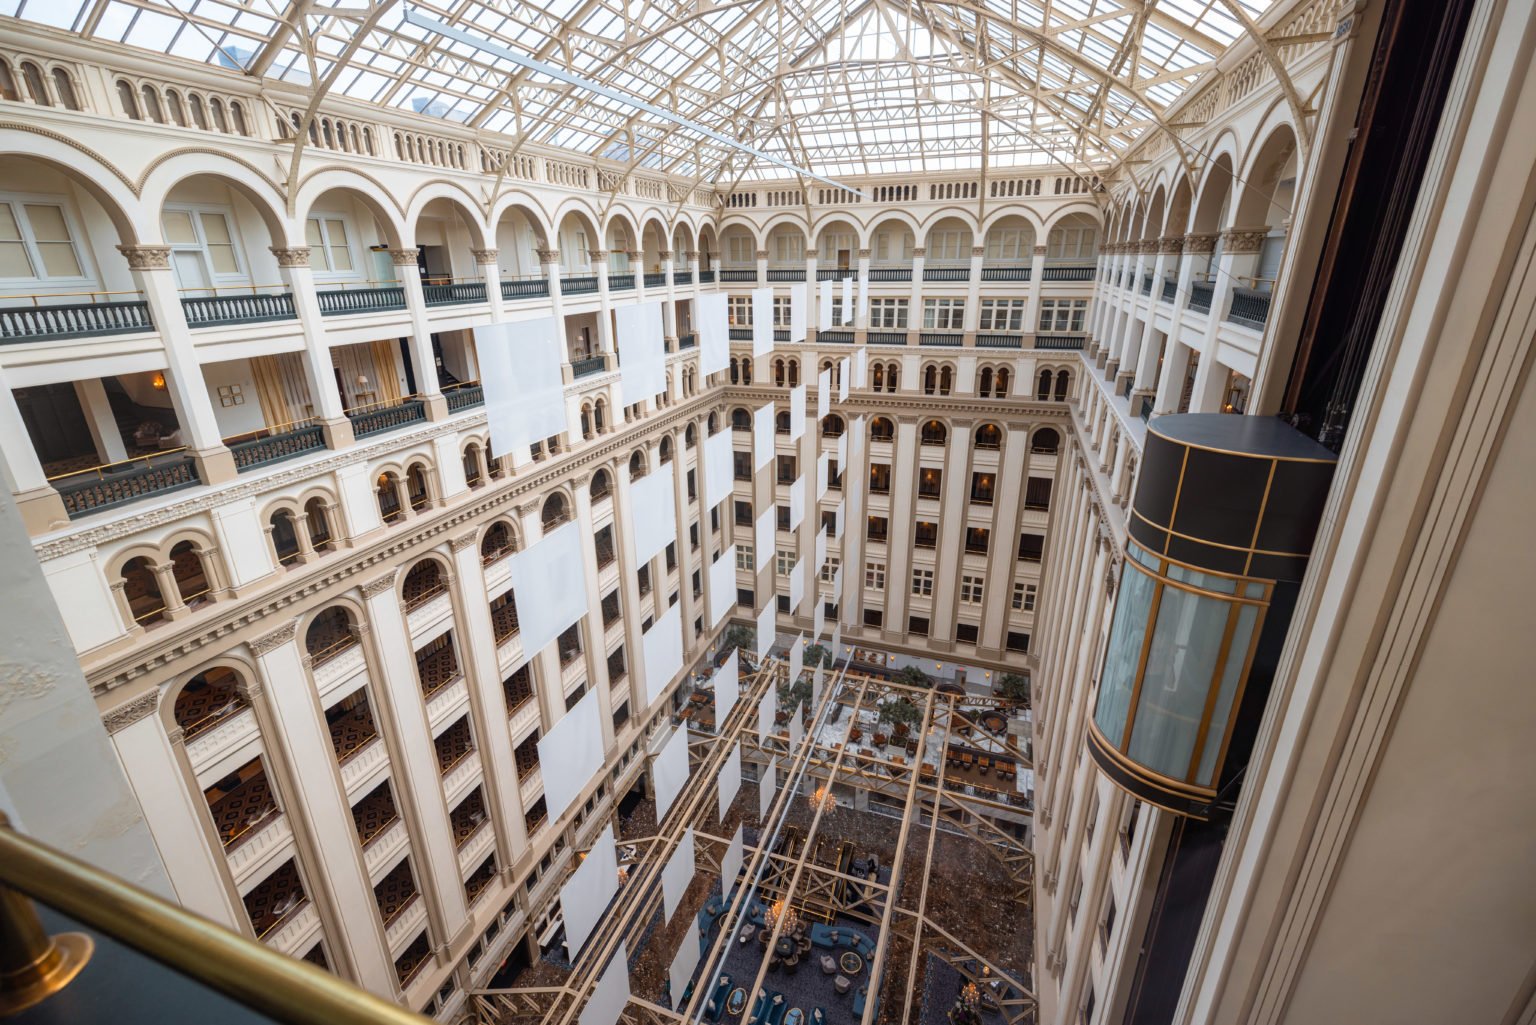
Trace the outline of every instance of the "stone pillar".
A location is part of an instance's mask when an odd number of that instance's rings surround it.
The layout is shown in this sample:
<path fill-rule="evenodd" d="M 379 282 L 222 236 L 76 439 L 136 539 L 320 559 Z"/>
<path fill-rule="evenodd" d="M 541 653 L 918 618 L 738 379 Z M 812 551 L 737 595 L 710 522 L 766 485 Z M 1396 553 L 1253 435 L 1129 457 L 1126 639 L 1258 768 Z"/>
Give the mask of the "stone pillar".
<path fill-rule="evenodd" d="M 805 276 L 807 303 L 806 320 L 808 339 L 811 332 L 820 330 L 822 326 L 818 320 L 819 307 L 818 300 L 818 290 L 820 284 L 817 280 L 817 250 L 808 247 L 805 251 Z"/>
<path fill-rule="evenodd" d="M 499 253 L 496 248 L 476 248 L 471 250 L 473 258 L 480 271 L 485 286 L 487 299 L 493 322 L 500 322 L 504 316 L 504 300 L 500 286 Z"/>
<path fill-rule="evenodd" d="M 768 283 L 767 266 L 769 252 L 763 248 L 755 251 L 756 268 L 755 272 L 757 286 L 762 287 Z"/>
<path fill-rule="evenodd" d="M 1026 423 L 1005 424 L 1002 450 L 999 454 L 997 474 L 994 481 L 993 531 L 987 561 L 986 601 L 983 607 L 978 650 L 983 655 L 1000 660 L 1004 659 L 1012 595 L 1012 585 L 1017 573 L 1018 526 L 1029 460 L 1029 429 Z"/>
<path fill-rule="evenodd" d="M 849 437 L 847 452 L 848 465 L 839 467 L 843 483 L 840 493 L 844 504 L 843 533 L 840 538 L 829 538 L 829 552 L 835 544 L 842 560 L 843 572 L 843 589 L 839 599 L 839 622 L 852 628 L 862 623 L 863 576 L 864 550 L 867 526 L 866 507 L 864 503 L 865 485 L 849 489 L 848 481 L 867 482 L 869 472 L 867 438 L 868 422 L 866 416 L 848 417 L 844 411 Z M 829 632 L 837 623 L 828 623 Z"/>
<path fill-rule="evenodd" d="M 74 382 L 76 396 L 86 417 L 86 421 L 101 460 L 105 463 L 119 462 L 128 458 L 121 434 L 100 378 L 88 378 Z"/>
<path fill-rule="evenodd" d="M 925 247 L 917 247 L 912 250 L 912 262 L 909 298 L 909 328 L 921 331 L 925 324 L 923 308 L 923 276 L 926 251 Z"/>
<path fill-rule="evenodd" d="M 643 251 L 636 251 L 632 250 L 627 252 L 631 270 L 634 275 L 635 293 L 637 300 L 642 302 L 646 300 L 644 255 Z"/>
<path fill-rule="evenodd" d="M 311 880 L 322 879 L 334 903 L 335 943 L 350 952 L 357 983 L 380 995 L 393 997 L 399 990 L 393 963 L 378 921 L 377 905 L 370 881 L 358 851 L 358 840 L 327 725 L 310 673 L 307 656 L 301 653 L 295 620 L 250 642 L 262 684 L 254 702 L 270 756 L 284 759 L 292 785 L 285 813 L 301 819 L 313 843 Z"/>
<path fill-rule="evenodd" d="M 673 263 L 674 251 L 664 250 L 660 252 L 665 280 L 665 300 L 662 307 L 663 319 L 663 331 L 668 351 L 678 351 L 677 343 L 678 335 L 675 305 L 676 301 Z"/>
<path fill-rule="evenodd" d="M 869 324 L 869 314 L 867 308 L 860 308 L 858 304 L 858 298 L 860 294 L 867 296 L 869 292 L 869 277 L 871 257 L 871 249 L 859 249 L 858 254 L 858 261 L 857 280 L 855 288 L 855 317 L 854 326 L 856 330 L 867 331 Z"/>
<path fill-rule="evenodd" d="M 400 279 L 411 324 L 410 350 L 417 395 L 424 403 L 428 420 L 446 419 L 448 413 L 446 401 L 441 393 L 432 345 L 418 260 L 418 250 L 412 248 L 388 250 Z"/>
<path fill-rule="evenodd" d="M 1026 315 L 1026 322 L 1038 328 L 1041 305 L 1041 294 L 1045 263 L 1045 257 L 1048 250 L 1045 245 L 1035 245 L 1032 252 Z"/>
<path fill-rule="evenodd" d="M 301 354 L 314 417 L 321 426 L 327 446 L 333 450 L 349 446 L 354 439 L 351 421 L 346 417 L 333 372 L 333 363 L 311 269 L 311 250 L 309 246 L 269 248 L 277 260 L 280 274 L 290 291 L 305 343 Z"/>
<path fill-rule="evenodd" d="M 953 650 L 961 576 L 965 566 L 965 536 L 967 531 L 971 464 L 971 446 L 975 422 L 968 419 L 953 419 L 950 424 L 938 518 L 939 535 L 936 555 L 932 613 L 930 619 L 930 643 L 938 650 Z M 989 534 L 989 549 L 995 542 Z"/>
<path fill-rule="evenodd" d="M 38 534 L 67 525 L 68 517 L 62 498 L 49 482 L 33 444 L 10 385 L 0 370 L 0 456 L 0 469 L 4 470 L 6 484 L 14 495 L 18 508 L 29 534 Z"/>
<path fill-rule="evenodd" d="M 963 329 L 969 335 L 974 335 L 979 328 L 980 297 L 985 250 L 985 246 L 972 246 L 967 281 L 966 305 L 964 316 Z"/>
<path fill-rule="evenodd" d="M 597 341 L 598 351 L 607 359 L 608 355 L 614 351 L 614 344 L 610 276 L 608 262 L 610 254 L 608 250 L 589 250 L 589 256 L 593 263 L 598 279 L 599 307 L 597 321 Z M 562 330 L 561 338 L 565 338 Z"/>
<path fill-rule="evenodd" d="M 224 444 L 191 340 L 190 333 L 169 261 L 170 246 L 117 246 L 127 260 L 134 277 L 144 295 L 155 325 L 161 336 L 167 364 L 164 379 L 175 408 L 187 451 L 193 457 L 204 484 L 215 484 L 234 479 L 237 473 L 232 455 Z"/>
<path fill-rule="evenodd" d="M 891 482 L 888 517 L 887 570 L 884 635 L 891 643 L 900 643 L 905 639 L 913 564 L 915 509 L 917 488 L 916 471 L 919 455 L 919 418 L 916 414 L 897 417 L 891 460 Z"/>

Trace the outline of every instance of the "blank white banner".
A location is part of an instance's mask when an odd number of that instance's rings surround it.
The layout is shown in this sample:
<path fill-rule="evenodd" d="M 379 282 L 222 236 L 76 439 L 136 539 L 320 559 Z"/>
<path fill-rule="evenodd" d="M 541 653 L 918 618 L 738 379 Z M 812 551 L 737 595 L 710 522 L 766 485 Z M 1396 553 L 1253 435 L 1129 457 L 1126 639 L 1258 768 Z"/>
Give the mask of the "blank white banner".
<path fill-rule="evenodd" d="M 790 290 L 790 342 L 803 342 L 807 339 L 808 313 L 808 284 L 804 282 L 792 284 Z"/>
<path fill-rule="evenodd" d="M 710 597 L 709 606 L 709 625 L 711 629 L 724 618 L 736 604 L 737 597 L 736 576 L 736 548 L 733 544 L 721 554 L 720 558 L 711 564 L 709 572 Z"/>
<path fill-rule="evenodd" d="M 804 517 L 806 500 L 805 495 L 805 477 L 797 477 L 790 486 L 789 501 L 791 531 L 798 529 Z"/>
<path fill-rule="evenodd" d="M 867 317 L 869 309 L 868 282 L 865 277 L 858 278 L 858 296 L 857 315 L 861 317 Z"/>
<path fill-rule="evenodd" d="M 838 361 L 839 370 L 838 379 L 838 400 L 845 403 L 849 397 L 851 370 L 851 361 L 847 356 Z"/>
<path fill-rule="evenodd" d="M 798 613 L 805 593 L 805 574 L 801 571 L 809 566 L 809 561 L 803 559 L 790 570 L 788 595 L 790 612 L 794 614 Z"/>
<path fill-rule="evenodd" d="M 818 328 L 822 330 L 836 327 L 834 308 L 835 295 L 837 286 L 834 281 L 829 280 L 821 283 L 819 295 Z"/>
<path fill-rule="evenodd" d="M 818 385 L 817 400 L 817 419 L 818 427 L 828 414 L 830 410 L 830 394 L 832 387 L 832 376 L 830 368 L 819 372 L 817 381 Z"/>
<path fill-rule="evenodd" d="M 706 508 L 712 509 L 731 496 L 734 484 L 734 451 L 732 430 L 727 426 L 705 439 L 704 447 L 705 469 L 705 496 Z"/>
<path fill-rule="evenodd" d="M 666 390 L 665 355 L 661 301 L 621 305 L 614 308 L 617 345 L 620 364 L 620 384 L 621 404 L 626 406 L 652 398 Z"/>
<path fill-rule="evenodd" d="M 722 857 L 721 886 L 723 899 L 728 898 L 731 890 L 740 874 L 744 860 L 744 843 L 743 824 L 738 824 L 731 841 Z"/>
<path fill-rule="evenodd" d="M 776 732 L 775 719 L 778 709 L 778 699 L 776 689 L 770 687 L 768 691 L 758 705 L 758 732 L 761 739 L 766 739 L 773 736 Z"/>
<path fill-rule="evenodd" d="M 722 825 L 726 821 L 729 811 L 740 788 L 742 772 L 742 753 L 739 741 L 723 764 L 717 776 L 718 790 L 718 816 Z M 724 721 L 717 717 L 717 723 Z"/>
<path fill-rule="evenodd" d="M 759 357 L 771 353 L 774 348 L 773 307 L 773 288 L 755 288 L 752 293 L 753 341 L 753 357 Z"/>
<path fill-rule="evenodd" d="M 695 875 L 695 841 L 693 829 L 689 827 L 663 869 L 662 876 L 665 922 L 670 923 Z"/>
<path fill-rule="evenodd" d="M 706 375 L 727 370 L 729 366 L 728 296 L 724 293 L 699 295 L 695 300 L 695 322 L 699 340 L 699 363 L 701 373 Z"/>
<path fill-rule="evenodd" d="M 804 436 L 806 424 L 807 396 L 807 388 L 803 384 L 792 388 L 790 395 L 790 440 L 797 440 Z"/>
<path fill-rule="evenodd" d="M 830 481 L 830 455 L 826 453 L 820 453 L 817 458 L 816 497 L 818 501 L 827 493 Z"/>
<path fill-rule="evenodd" d="M 697 967 L 701 954 L 698 920 L 696 916 L 691 920 L 669 969 L 670 993 L 674 1001 L 680 1001 Z"/>
<path fill-rule="evenodd" d="M 825 629 L 825 604 L 818 595 L 813 607 L 813 643 L 819 644 Z"/>
<path fill-rule="evenodd" d="M 834 511 L 834 518 L 833 522 L 834 526 L 833 535 L 840 539 L 844 537 L 845 527 L 844 519 L 845 517 L 845 502 L 839 502 Z"/>
<path fill-rule="evenodd" d="M 852 369 L 853 379 L 850 385 L 854 388 L 863 389 L 867 387 L 867 351 L 866 347 L 860 347 L 853 355 Z"/>
<path fill-rule="evenodd" d="M 842 651 L 841 622 L 838 622 L 834 628 L 833 635 L 832 650 L 835 657 L 845 657 L 847 653 Z"/>
<path fill-rule="evenodd" d="M 825 673 L 824 664 L 819 662 L 814 671 L 813 678 L 813 682 L 812 697 L 813 707 L 819 707 L 825 682 Z"/>
<path fill-rule="evenodd" d="M 681 603 L 672 606 L 656 620 L 642 638 L 645 679 L 646 707 L 654 703 L 662 694 L 669 683 L 682 670 L 683 650 L 681 630 Z"/>
<path fill-rule="evenodd" d="M 774 403 L 770 402 L 753 411 L 753 447 L 754 457 L 753 462 L 754 470 L 760 470 L 771 461 L 775 453 L 775 412 Z"/>
<path fill-rule="evenodd" d="M 519 461 L 528 459 L 527 446 L 568 430 L 568 422 L 561 366 L 564 352 L 563 335 L 554 317 L 475 327 L 474 334 L 493 452 L 517 456 Z"/>
<path fill-rule="evenodd" d="M 558 819 L 603 765 L 603 746 L 597 690 L 591 690 L 550 729 L 537 743 L 544 784 L 546 808 L 551 823 Z"/>
<path fill-rule="evenodd" d="M 528 660 L 546 647 L 588 611 L 587 591 L 584 586 L 572 586 L 583 574 L 582 536 L 580 527 L 573 521 L 559 527 L 512 557 L 509 570 L 518 611 L 523 658 Z"/>
<path fill-rule="evenodd" d="M 854 323 L 854 317 L 853 298 L 854 294 L 852 278 L 843 278 L 841 292 L 841 324 L 848 325 Z"/>
<path fill-rule="evenodd" d="M 759 788 L 759 821 L 764 823 L 776 793 L 777 785 L 777 774 L 775 765 L 771 759 L 768 765 L 760 777 Z"/>
<path fill-rule="evenodd" d="M 560 899 L 565 926 L 567 950 L 571 960 L 575 960 L 618 888 L 618 871 L 614 833 L 611 824 L 599 836 L 589 852 L 572 873 L 561 890 Z"/>
<path fill-rule="evenodd" d="M 792 684 L 798 681 L 803 670 L 804 664 L 804 651 L 807 644 L 803 633 L 797 636 L 790 649 L 789 662 L 789 674 L 788 679 Z"/>
<path fill-rule="evenodd" d="M 649 474 L 630 483 L 630 508 L 636 559 L 641 563 L 648 562 L 677 540 L 677 529 L 675 487 L 675 475 L 672 463 L 659 466 Z"/>
<path fill-rule="evenodd" d="M 771 594 L 765 597 L 765 606 L 757 618 L 756 656 L 760 660 L 766 658 L 774 643 L 776 635 L 776 598 Z"/>
<path fill-rule="evenodd" d="M 805 736 L 801 703 L 797 702 L 791 712 L 788 725 L 789 739 L 790 750 L 797 750 Z"/>
<path fill-rule="evenodd" d="M 594 988 L 592 995 L 579 1017 L 579 1025 L 616 1025 L 631 995 L 627 963 L 627 952 L 625 944 L 621 939 L 614 955 Z"/>
<path fill-rule="evenodd" d="M 717 729 L 722 727 L 739 699 L 739 649 L 733 649 L 728 657 L 715 673 L 713 678 L 715 718 Z"/>
<path fill-rule="evenodd" d="M 841 600 L 843 577 L 843 568 L 840 566 L 834 573 L 832 582 L 833 596 L 835 600 Z"/>
<path fill-rule="evenodd" d="M 848 466 L 848 432 L 846 431 L 838 437 L 836 443 L 839 471 Z"/>
<path fill-rule="evenodd" d="M 658 826 L 665 818 L 676 798 L 681 793 L 689 778 L 688 743 L 688 730 L 686 725 L 679 725 L 660 752 L 653 759 L 652 768 L 656 805 L 656 819 Z"/>
<path fill-rule="evenodd" d="M 775 510 L 771 506 L 757 517 L 755 525 L 755 569 L 760 571 L 772 560 L 775 543 Z"/>
<path fill-rule="evenodd" d="M 815 543 L 815 558 L 814 569 L 818 574 L 826 564 L 828 556 L 828 533 L 824 527 L 817 535 Z"/>

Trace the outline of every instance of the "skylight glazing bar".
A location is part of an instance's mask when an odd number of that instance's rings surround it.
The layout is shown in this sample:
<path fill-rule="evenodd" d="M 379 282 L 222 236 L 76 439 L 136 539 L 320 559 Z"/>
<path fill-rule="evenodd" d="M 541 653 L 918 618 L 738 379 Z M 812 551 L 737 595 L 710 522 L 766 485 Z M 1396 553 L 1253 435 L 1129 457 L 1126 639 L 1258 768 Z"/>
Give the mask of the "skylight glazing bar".
<path fill-rule="evenodd" d="M 718 143 L 793 172 L 848 191 L 862 198 L 868 198 L 861 190 L 835 179 L 827 177 L 740 142 L 668 110 L 610 87 L 573 74 L 565 70 L 465 32 L 407 7 L 404 16 L 406 22 L 509 61 L 516 65 L 653 115 L 690 131 L 698 133 Z"/>

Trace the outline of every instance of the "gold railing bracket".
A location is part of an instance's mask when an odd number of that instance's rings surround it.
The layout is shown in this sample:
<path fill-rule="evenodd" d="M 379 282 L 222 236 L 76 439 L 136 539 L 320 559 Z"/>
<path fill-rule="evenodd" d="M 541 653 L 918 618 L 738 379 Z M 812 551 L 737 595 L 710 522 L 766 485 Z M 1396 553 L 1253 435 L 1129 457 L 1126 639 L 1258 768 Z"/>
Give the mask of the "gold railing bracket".
<path fill-rule="evenodd" d="M 51 936 L 47 933 L 31 900 L 13 889 L 0 884 L 0 1017 L 9 1017 L 34 1006 L 67 987 L 90 960 L 94 942 L 84 933 L 63 933 Z M 4 815 L 0 813 L 0 827 L 8 824 Z"/>

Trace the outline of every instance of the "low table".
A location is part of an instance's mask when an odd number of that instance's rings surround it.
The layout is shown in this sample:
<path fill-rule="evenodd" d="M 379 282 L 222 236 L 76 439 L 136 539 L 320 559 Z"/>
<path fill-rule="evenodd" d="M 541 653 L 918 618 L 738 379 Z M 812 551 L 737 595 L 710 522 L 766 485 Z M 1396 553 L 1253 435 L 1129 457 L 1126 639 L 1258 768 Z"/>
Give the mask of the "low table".
<path fill-rule="evenodd" d="M 845 951 L 839 955 L 839 965 L 843 973 L 851 976 L 856 974 L 863 969 L 863 959 L 859 954 L 853 951 Z"/>

